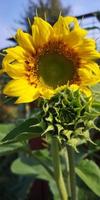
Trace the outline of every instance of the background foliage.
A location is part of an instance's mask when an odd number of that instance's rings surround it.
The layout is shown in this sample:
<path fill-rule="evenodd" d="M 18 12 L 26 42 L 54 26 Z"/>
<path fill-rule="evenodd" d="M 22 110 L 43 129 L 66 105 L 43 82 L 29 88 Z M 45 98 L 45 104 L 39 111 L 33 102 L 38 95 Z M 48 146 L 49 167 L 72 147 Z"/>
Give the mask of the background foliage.
<path fill-rule="evenodd" d="M 26 143 L 26 139 L 29 139 L 33 138 L 33 129 L 40 134 L 38 127 L 32 129 L 30 126 L 30 122 L 34 120 L 34 114 L 30 111 L 37 108 L 37 104 L 33 103 L 28 105 L 17 106 L 13 104 L 14 99 L 7 98 L 0 94 L 0 142 L 14 127 L 14 138 L 16 138 L 14 143 L 5 143 L 5 145 L 0 145 L 0 195 L 2 198 L 2 200 L 32 200 L 32 194 L 30 194 L 31 189 L 35 183 L 35 179 L 40 179 L 44 180 L 49 181 L 48 199 L 60 200 L 59 199 L 55 183 L 52 178 L 52 161 L 50 155 L 48 157 L 48 151 L 45 149 L 30 152 L 30 143 Z M 91 130 L 92 134 L 93 140 L 97 145 L 89 144 L 84 144 L 79 147 L 79 152 L 81 153 L 76 154 L 76 170 L 78 185 L 78 194 L 79 200 L 98 200 L 100 193 L 100 171 L 99 167 L 100 159 L 99 155 L 100 151 L 99 131 L 94 129 Z M 69 14 L 71 9 L 70 6 L 63 8 L 60 1 L 56 1 L 50 0 L 45 2 L 40 0 L 36 3 L 34 1 L 30 0 L 28 8 L 24 11 L 23 17 L 20 17 L 17 22 L 23 24 L 26 30 L 31 31 L 29 27 L 28 17 L 32 23 L 33 17 L 37 12 L 43 18 L 47 17 L 48 20 L 53 24 L 61 11 L 63 15 Z M 1 78 L 0 76 L 0 90 L 2 90 L 4 84 L 7 82 L 8 78 L 5 75 Z M 96 104 L 95 109 L 98 109 L 99 95 L 98 96 L 100 85 L 93 89 L 97 92 L 96 97 Z M 100 127 L 100 117 L 96 121 L 97 126 Z M 31 114 L 32 118 L 29 118 L 25 124 L 24 123 L 23 119 L 27 119 Z M 45 142 L 42 141 L 42 148 L 46 147 L 44 146 Z M 16 126 L 20 127 L 21 133 L 20 135 L 19 130 Z M 2 60 L 3 56 L 0 56 L 0 63 Z M 21 142 L 17 142 L 20 137 Z M 27 132 L 30 133 L 27 138 Z M 25 141 L 22 141 L 24 137 Z M 9 40 L 13 40 L 12 38 Z"/>

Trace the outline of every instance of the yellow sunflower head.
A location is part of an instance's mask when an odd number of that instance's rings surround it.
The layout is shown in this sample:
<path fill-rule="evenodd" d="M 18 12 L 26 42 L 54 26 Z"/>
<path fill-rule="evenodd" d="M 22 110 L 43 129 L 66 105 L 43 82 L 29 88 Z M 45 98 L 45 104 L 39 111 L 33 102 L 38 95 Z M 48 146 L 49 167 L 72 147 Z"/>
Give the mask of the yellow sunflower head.
<path fill-rule="evenodd" d="M 57 22 L 52 26 L 46 21 L 45 21 L 39 17 L 34 17 L 34 23 L 32 26 L 32 35 L 26 33 L 19 29 L 16 34 L 16 40 L 18 44 L 16 47 L 13 47 L 6 50 L 7 53 L 3 61 L 3 71 L 7 73 L 12 79 L 6 86 L 4 89 L 4 94 L 18 97 L 16 103 L 22 103 L 29 102 L 33 101 L 39 97 L 41 97 L 49 99 L 57 92 L 68 85 L 73 90 L 79 89 L 88 95 L 92 93 L 87 87 L 100 81 L 100 71 L 98 66 L 95 61 L 98 58 L 100 58 L 100 54 L 96 51 L 95 46 L 95 40 L 87 38 L 86 39 L 87 31 L 81 28 L 76 18 L 72 17 L 64 17 L 60 16 Z"/>

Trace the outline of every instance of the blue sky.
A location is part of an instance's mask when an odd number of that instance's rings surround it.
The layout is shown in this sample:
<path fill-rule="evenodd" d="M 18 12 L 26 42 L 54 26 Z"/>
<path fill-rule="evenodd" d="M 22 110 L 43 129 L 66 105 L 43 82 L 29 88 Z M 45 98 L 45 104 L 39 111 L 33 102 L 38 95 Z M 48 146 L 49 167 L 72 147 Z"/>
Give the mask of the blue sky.
<path fill-rule="evenodd" d="M 89 12 L 98 11 L 100 10 L 100 0 L 63 0 L 62 2 L 65 7 L 66 3 L 68 6 L 68 4 L 72 6 L 72 13 L 73 15 L 77 15 L 84 14 Z"/>
<path fill-rule="evenodd" d="M 19 19 L 20 17 L 20 16 L 24 14 L 24 11 L 27 6 L 28 2 L 28 0 L 0 0 L 0 49 L 4 48 L 10 45 L 10 43 L 7 39 L 15 34 L 15 32 L 13 28 L 15 27 L 15 21 Z M 72 6 L 71 15 L 78 15 L 83 14 L 94 11 L 99 11 L 100 9 L 100 0 L 62 0 L 62 4 L 65 6 L 70 5 Z M 19 25 L 19 28 L 21 28 L 21 25 Z M 17 26 L 18 28 L 18 25 Z"/>

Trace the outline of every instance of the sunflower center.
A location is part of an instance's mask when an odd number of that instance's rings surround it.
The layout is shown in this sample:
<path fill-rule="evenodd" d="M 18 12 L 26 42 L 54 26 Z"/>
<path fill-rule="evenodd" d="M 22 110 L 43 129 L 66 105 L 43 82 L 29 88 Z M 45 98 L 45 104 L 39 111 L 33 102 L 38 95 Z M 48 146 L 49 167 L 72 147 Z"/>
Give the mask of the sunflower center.
<path fill-rule="evenodd" d="M 66 58 L 65 56 L 54 52 L 52 54 L 50 51 L 50 53 L 43 55 L 40 56 L 38 64 L 39 74 L 40 78 L 41 77 L 45 84 L 46 84 L 51 87 L 55 88 L 62 85 L 66 84 L 69 81 L 73 80 L 74 72 L 74 65 L 71 59 Z"/>

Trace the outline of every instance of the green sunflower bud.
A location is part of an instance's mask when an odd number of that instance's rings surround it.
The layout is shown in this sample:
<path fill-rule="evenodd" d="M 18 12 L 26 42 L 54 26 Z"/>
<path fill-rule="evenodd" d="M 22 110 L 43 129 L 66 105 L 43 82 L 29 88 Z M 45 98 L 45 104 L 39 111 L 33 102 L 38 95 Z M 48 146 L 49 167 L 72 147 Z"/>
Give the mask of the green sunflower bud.
<path fill-rule="evenodd" d="M 49 100 L 44 100 L 42 101 L 43 113 L 43 121 L 45 125 L 45 130 L 43 134 L 49 135 L 50 137 L 57 136 L 61 144 L 66 144 L 66 143 L 71 146 L 76 150 L 77 146 L 78 145 L 85 142 L 90 141 L 91 143 L 91 140 L 89 130 L 91 127 L 91 121 L 95 119 L 94 118 L 92 114 L 92 98 L 89 98 L 79 91 L 81 90 L 73 91 L 68 88 L 66 88 L 54 96 Z"/>

